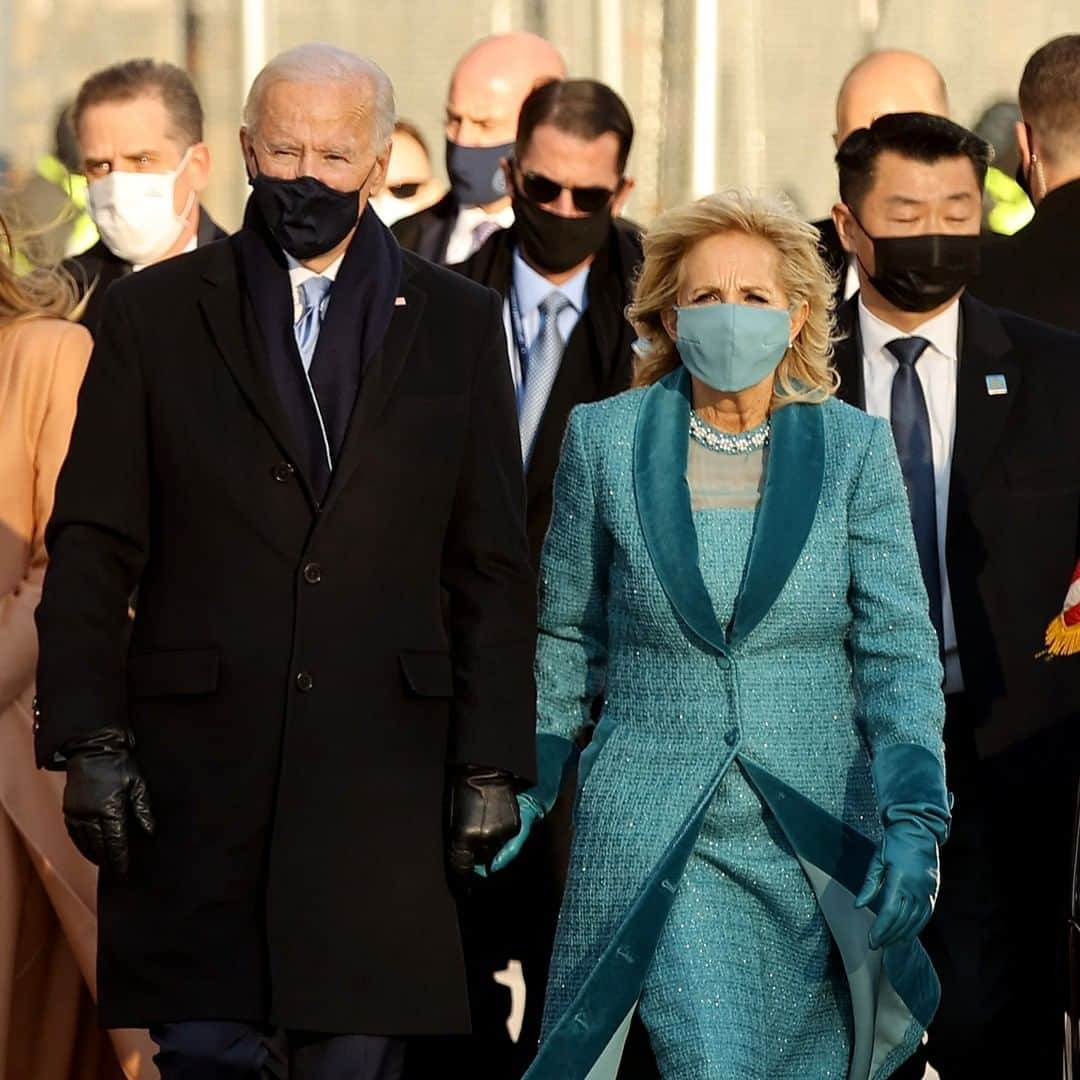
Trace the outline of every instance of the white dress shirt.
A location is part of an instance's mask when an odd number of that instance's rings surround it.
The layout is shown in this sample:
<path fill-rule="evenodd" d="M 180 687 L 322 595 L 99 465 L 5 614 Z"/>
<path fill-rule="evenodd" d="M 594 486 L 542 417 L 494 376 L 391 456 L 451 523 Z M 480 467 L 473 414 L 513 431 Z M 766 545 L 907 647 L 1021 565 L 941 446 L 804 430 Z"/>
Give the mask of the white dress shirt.
<path fill-rule="evenodd" d="M 562 293 L 570 302 L 558 315 L 557 324 L 564 343 L 568 341 L 587 304 L 586 288 L 591 265 L 583 268 L 564 284 L 556 286 L 527 264 L 522 257 L 519 250 L 515 248 L 512 264 L 512 284 L 515 294 L 526 351 L 530 349 L 540 329 L 541 317 L 538 305 L 554 291 Z M 504 325 L 509 346 L 509 361 L 519 408 L 521 408 L 524 383 L 520 354 L 515 337 L 508 297 L 503 306 Z"/>
<path fill-rule="evenodd" d="M 959 325 L 959 300 L 910 333 L 894 328 L 870 312 L 859 298 L 858 311 L 861 340 L 866 412 L 891 421 L 891 387 L 899 362 L 884 346 L 898 337 L 919 336 L 931 342 L 915 365 L 926 402 L 930 422 L 935 484 L 938 551 L 941 576 L 945 693 L 963 691 L 963 680 L 959 659 L 945 552 L 952 457 L 955 438 Z"/>
<path fill-rule="evenodd" d="M 463 262 L 471 256 L 475 250 L 474 239 L 474 231 L 482 222 L 490 220 L 503 229 L 510 227 L 514 221 L 514 213 L 510 204 L 494 214 L 488 214 L 481 206 L 463 207 L 459 212 L 448 241 L 445 258 L 446 265 L 453 265 Z"/>

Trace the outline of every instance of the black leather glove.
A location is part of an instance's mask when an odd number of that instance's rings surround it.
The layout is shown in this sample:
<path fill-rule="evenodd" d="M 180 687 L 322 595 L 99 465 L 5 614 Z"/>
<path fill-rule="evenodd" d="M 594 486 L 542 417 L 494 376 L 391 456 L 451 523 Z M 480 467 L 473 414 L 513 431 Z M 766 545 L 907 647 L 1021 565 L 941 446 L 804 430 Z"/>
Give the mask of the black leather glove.
<path fill-rule="evenodd" d="M 520 827 L 520 817 L 513 775 L 500 770 L 478 766 L 464 766 L 454 779 L 451 794 L 449 861 L 452 871 L 466 878 L 478 864 L 486 866 L 506 842 L 516 835 Z"/>
<path fill-rule="evenodd" d="M 63 809 L 67 830 L 78 850 L 106 873 L 118 878 L 126 877 L 130 861 L 129 838 L 129 813 L 147 834 L 153 833 L 155 825 L 150 807 L 147 789 L 130 751 L 133 744 L 132 736 L 124 728 L 110 727 L 65 744 L 61 752 L 66 761 L 67 778 L 63 798 Z"/>

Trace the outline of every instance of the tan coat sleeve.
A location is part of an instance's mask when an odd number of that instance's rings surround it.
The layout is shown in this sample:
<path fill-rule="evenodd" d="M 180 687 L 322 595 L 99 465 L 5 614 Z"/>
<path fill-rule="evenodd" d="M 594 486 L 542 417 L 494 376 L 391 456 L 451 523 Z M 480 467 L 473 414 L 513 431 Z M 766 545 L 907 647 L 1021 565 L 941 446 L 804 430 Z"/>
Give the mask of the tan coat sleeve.
<path fill-rule="evenodd" d="M 90 356 L 93 340 L 82 326 L 42 321 L 40 332 L 24 334 L 23 347 L 40 350 L 44 355 L 35 358 L 36 363 L 49 365 L 48 378 L 35 380 L 36 392 L 46 396 L 45 402 L 25 402 L 26 410 L 42 417 L 34 445 L 33 527 L 30 557 L 24 579 L 10 592 L 0 598 L 0 639 L 4 644 L 0 651 L 0 712 L 33 684 L 37 655 L 37 637 L 33 614 L 40 598 L 46 563 L 44 534 L 52 509 L 57 477 L 67 451 L 75 416 L 78 393 Z"/>

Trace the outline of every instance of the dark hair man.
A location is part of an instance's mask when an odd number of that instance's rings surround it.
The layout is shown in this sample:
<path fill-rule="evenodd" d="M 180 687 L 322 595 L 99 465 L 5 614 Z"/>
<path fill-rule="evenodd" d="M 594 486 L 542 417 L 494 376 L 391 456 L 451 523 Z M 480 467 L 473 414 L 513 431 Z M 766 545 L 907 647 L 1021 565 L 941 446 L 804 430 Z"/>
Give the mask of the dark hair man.
<path fill-rule="evenodd" d="M 512 150 L 521 104 L 535 87 L 549 80 L 565 78 L 565 62 L 556 48 L 541 37 L 524 31 L 486 36 L 470 48 L 456 65 L 449 84 L 446 105 L 446 167 L 452 188 L 435 206 L 397 222 L 393 231 L 402 246 L 436 262 L 450 265 L 466 260 L 495 229 L 507 227 L 513 220 L 513 210 L 500 163 Z"/>
<path fill-rule="evenodd" d="M 150 1026 L 164 1080 L 263 1077 L 280 1051 L 296 1080 L 398 1080 L 406 1035 L 467 1032 L 469 1016 L 457 918 L 446 867 L 469 879 L 519 827 L 514 787 L 535 775 L 535 589 L 524 526 L 524 494 L 500 306 L 491 292 L 401 250 L 367 202 L 385 175 L 394 121 L 393 87 L 377 64 L 328 45 L 303 45 L 274 58 L 253 81 L 240 140 L 253 192 L 236 236 L 127 278 L 111 289 L 48 532 L 50 560 L 39 611 L 38 763 L 67 770 L 64 816 L 77 847 L 100 866 L 99 1011 L 106 1026 Z M 136 584 L 140 591 L 133 623 L 126 602 Z"/>
<path fill-rule="evenodd" d="M 947 773 L 956 801 L 950 841 L 944 848 L 940 899 L 925 940 L 942 982 L 942 1006 L 929 1031 L 928 1058 L 944 1080 L 978 1076 L 1050 1076 L 1061 1067 L 1062 1006 L 1056 974 L 1072 802 L 1080 756 L 1075 714 L 1080 701 L 1080 657 L 1049 662 L 1042 657 L 1046 626 L 1058 611 L 1080 549 L 1080 393 L 1080 338 L 978 302 L 964 291 L 977 269 L 983 182 L 991 151 L 983 141 L 947 119 L 914 113 L 883 116 L 848 136 L 837 152 L 841 201 L 833 210 L 838 233 L 858 268 L 861 290 L 838 314 L 844 338 L 835 351 L 843 398 L 891 421 L 911 504 L 913 528 L 945 668 Z M 901 1076 L 921 1076 L 922 1061 L 903 1071 Z"/>
<path fill-rule="evenodd" d="M 929 59 L 911 51 L 899 49 L 882 49 L 870 53 L 860 59 L 846 74 L 837 95 L 835 110 L 836 127 L 832 135 L 833 145 L 838 148 L 852 131 L 868 126 L 880 116 L 901 112 L 925 112 L 933 115 L 948 116 L 949 108 L 947 89 L 943 76 Z M 855 264 L 845 251 L 830 217 L 814 223 L 821 234 L 820 248 L 825 261 L 837 278 L 837 305 L 858 291 L 858 279 Z"/>
<path fill-rule="evenodd" d="M 88 298 L 80 320 L 95 334 L 102 314 L 105 294 L 112 282 L 128 273 L 226 236 L 198 203 L 209 177 L 210 152 L 203 140 L 203 110 L 189 74 L 174 65 L 141 58 L 115 64 L 90 76 L 80 87 L 72 108 L 72 124 L 77 138 L 88 187 L 88 207 L 101 238 L 97 244 L 64 264 Z"/>
<path fill-rule="evenodd" d="M 459 270 L 474 280 L 497 290 L 502 297 L 510 367 L 516 389 L 521 449 L 517 465 L 524 470 L 527 488 L 527 521 L 533 565 L 537 568 L 551 513 L 553 480 L 570 411 L 578 403 L 598 400 L 626 389 L 630 384 L 634 334 L 623 313 L 632 293 L 631 280 L 642 255 L 638 229 L 618 219 L 634 185 L 626 168 L 635 129 L 626 105 L 610 87 L 588 79 L 549 82 L 534 90 L 522 104 L 514 145 L 502 167 L 514 214 L 514 225 L 493 234 Z M 556 882 L 564 876 L 570 831 L 565 813 L 546 822 L 545 843 L 478 888 L 465 910 L 465 925 L 471 929 L 474 1018 L 479 1035 L 487 1040 L 476 1048 L 492 1065 L 491 1076 L 519 1076 L 535 1051 L 543 1003 L 546 972 L 559 900 Z M 526 1015 L 516 1053 L 505 1036 L 505 1012 L 495 994 L 482 992 L 511 957 L 521 959 L 526 983 Z"/>
<path fill-rule="evenodd" d="M 989 303 L 1002 305 L 1058 326 L 1080 332 L 1080 33 L 1055 38 L 1036 51 L 1027 62 L 1019 87 L 1020 122 L 1015 126 L 1020 156 L 1019 176 L 1037 208 L 1033 221 L 1013 236 L 992 241 L 984 248 L 982 271 L 972 286 L 974 292 Z"/>

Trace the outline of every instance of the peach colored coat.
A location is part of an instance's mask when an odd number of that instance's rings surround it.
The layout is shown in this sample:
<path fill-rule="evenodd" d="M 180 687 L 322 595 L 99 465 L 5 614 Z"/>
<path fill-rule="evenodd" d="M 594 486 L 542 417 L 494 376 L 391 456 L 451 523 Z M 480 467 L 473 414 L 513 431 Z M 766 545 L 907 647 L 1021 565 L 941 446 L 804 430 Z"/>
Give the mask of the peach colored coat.
<path fill-rule="evenodd" d="M 90 355 L 91 337 L 83 327 L 53 319 L 28 319 L 0 326 L 0 1080 L 150 1080 L 158 1075 L 150 1060 L 153 1048 L 145 1032 L 117 1031 L 108 1036 L 96 1029 L 92 997 L 95 987 L 96 917 L 96 869 L 75 850 L 64 829 L 61 811 L 63 775 L 38 771 L 34 763 L 31 708 L 37 644 L 33 613 L 39 599 L 46 562 L 44 530 L 51 512 L 57 474 L 67 450 L 79 387 Z"/>

